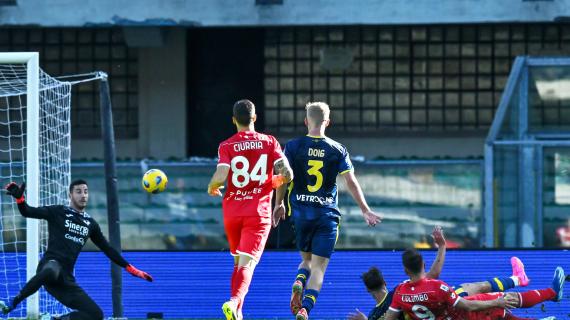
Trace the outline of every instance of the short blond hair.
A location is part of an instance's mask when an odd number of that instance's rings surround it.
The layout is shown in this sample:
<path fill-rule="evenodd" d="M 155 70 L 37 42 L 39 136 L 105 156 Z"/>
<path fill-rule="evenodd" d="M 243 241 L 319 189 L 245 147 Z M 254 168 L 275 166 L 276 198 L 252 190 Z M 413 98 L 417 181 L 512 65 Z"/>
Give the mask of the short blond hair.
<path fill-rule="evenodd" d="M 308 102 L 305 107 L 306 111 L 306 115 L 307 119 L 313 123 L 313 124 L 318 125 L 325 121 L 329 120 L 330 113 L 330 109 L 328 104 L 324 102 Z"/>

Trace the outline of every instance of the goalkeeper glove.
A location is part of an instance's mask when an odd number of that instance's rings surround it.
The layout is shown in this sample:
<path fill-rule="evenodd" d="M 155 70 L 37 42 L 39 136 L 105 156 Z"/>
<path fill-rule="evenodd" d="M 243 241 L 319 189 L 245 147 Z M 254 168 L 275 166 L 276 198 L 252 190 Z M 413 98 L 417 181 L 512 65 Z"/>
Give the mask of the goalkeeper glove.
<path fill-rule="evenodd" d="M 130 264 L 126 266 L 126 271 L 128 272 L 132 275 L 148 281 L 151 282 L 153 281 L 153 277 L 149 274 L 141 270 L 140 270 Z"/>
<path fill-rule="evenodd" d="M 24 202 L 25 200 L 24 192 L 26 186 L 24 181 L 21 186 L 19 186 L 14 182 L 12 182 L 7 185 L 6 185 L 5 189 L 7 190 L 6 194 L 10 195 L 15 198 L 17 203 L 20 204 Z"/>

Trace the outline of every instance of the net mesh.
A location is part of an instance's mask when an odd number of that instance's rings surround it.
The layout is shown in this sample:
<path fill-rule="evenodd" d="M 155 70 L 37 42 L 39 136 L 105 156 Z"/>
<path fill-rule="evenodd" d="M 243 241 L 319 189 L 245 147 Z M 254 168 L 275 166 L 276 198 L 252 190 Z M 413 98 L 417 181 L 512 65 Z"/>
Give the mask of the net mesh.
<path fill-rule="evenodd" d="M 40 70 L 40 89 L 39 158 L 40 164 L 39 205 L 67 204 L 67 187 L 70 182 L 70 147 L 71 143 L 70 128 L 71 83 L 56 80 Z M 27 69 L 25 64 L 0 64 L 0 181 L 4 186 L 11 181 L 19 183 L 26 180 L 26 143 Z M 19 214 L 15 201 L 7 195 L 2 195 L 0 209 L 0 300 L 5 301 L 17 294 L 26 281 L 26 220 Z M 61 314 L 68 311 L 42 289 L 40 293 L 40 313 Z M 40 255 L 47 249 L 47 223 L 40 222 Z M 26 307 L 25 302 L 10 314 L 11 317 L 26 317 Z"/>

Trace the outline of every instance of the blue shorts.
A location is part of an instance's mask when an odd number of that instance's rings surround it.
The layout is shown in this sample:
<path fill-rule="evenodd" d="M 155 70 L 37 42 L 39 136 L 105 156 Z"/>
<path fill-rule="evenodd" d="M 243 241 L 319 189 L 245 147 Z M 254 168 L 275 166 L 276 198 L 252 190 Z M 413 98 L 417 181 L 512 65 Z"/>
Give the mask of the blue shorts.
<path fill-rule="evenodd" d="M 296 241 L 298 250 L 304 252 L 309 252 L 318 256 L 330 258 L 334 250 L 335 245 L 338 238 L 339 226 L 340 218 L 336 216 L 326 215 L 322 215 L 318 218 L 309 220 L 295 217 L 294 222 Z"/>

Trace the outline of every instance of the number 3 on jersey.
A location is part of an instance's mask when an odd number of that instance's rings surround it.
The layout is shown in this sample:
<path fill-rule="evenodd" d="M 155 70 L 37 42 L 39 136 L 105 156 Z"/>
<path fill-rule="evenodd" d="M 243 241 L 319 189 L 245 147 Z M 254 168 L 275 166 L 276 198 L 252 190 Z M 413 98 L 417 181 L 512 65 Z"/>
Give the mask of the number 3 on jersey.
<path fill-rule="evenodd" d="M 233 185 L 239 188 L 243 188 L 251 181 L 258 181 L 260 185 L 264 183 L 268 178 L 267 171 L 267 154 L 262 154 L 254 166 L 250 173 L 248 170 L 250 165 L 247 158 L 242 156 L 237 156 L 232 159 L 230 164 L 232 172 L 233 172 L 231 180 Z"/>
<path fill-rule="evenodd" d="M 308 174 L 316 177 L 316 180 L 314 185 L 307 185 L 307 188 L 309 192 L 315 192 L 319 190 L 322 186 L 323 180 L 323 176 L 321 172 L 319 170 L 324 167 L 323 166 L 323 161 L 319 160 L 309 160 L 308 162 L 309 168 L 307 171 Z"/>

